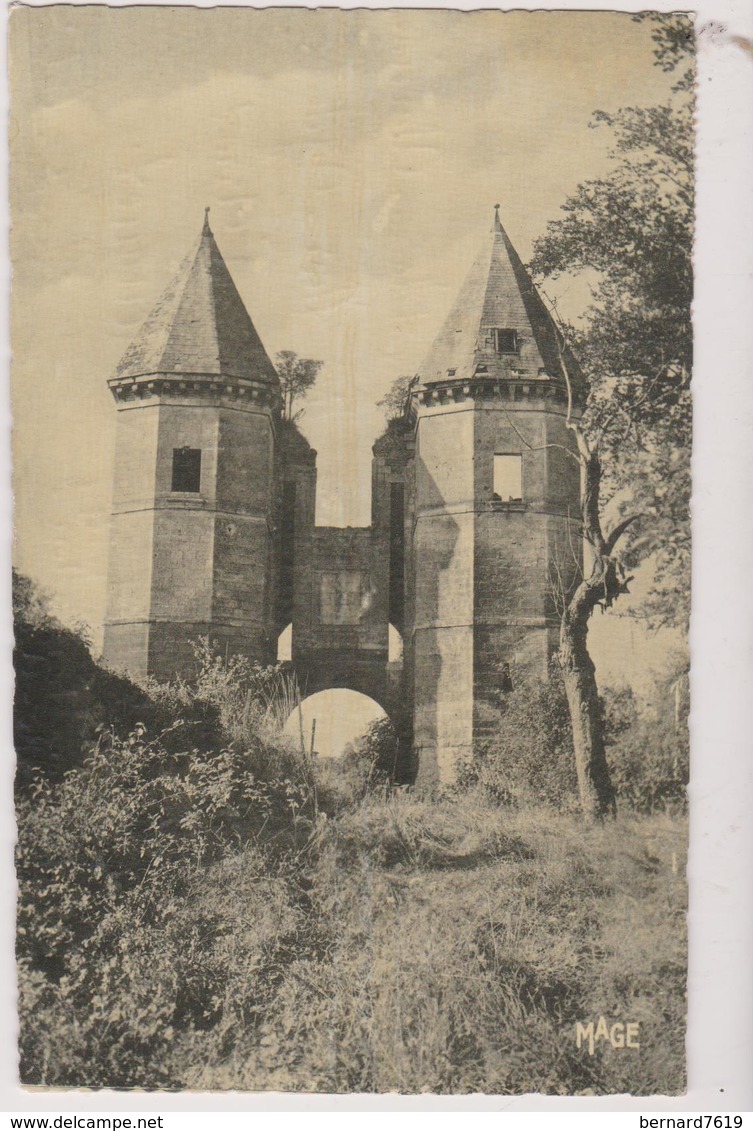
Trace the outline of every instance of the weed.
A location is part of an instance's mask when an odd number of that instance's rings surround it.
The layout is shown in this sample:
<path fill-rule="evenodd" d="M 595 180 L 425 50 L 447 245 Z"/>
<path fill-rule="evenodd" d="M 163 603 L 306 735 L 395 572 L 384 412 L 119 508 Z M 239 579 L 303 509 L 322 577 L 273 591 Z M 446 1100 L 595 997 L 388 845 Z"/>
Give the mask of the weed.
<path fill-rule="evenodd" d="M 508 706 L 505 743 L 499 733 L 468 769 L 465 785 L 433 803 L 388 785 L 391 736 L 383 728 L 343 765 L 319 764 L 279 738 L 279 725 L 298 693 L 287 672 L 224 659 L 201 643 L 195 685 L 117 685 L 118 718 L 129 725 L 95 729 L 91 717 L 61 730 L 61 757 L 50 726 L 27 759 L 18 803 L 18 942 L 22 1080 L 34 1085 L 357 1092 L 676 1093 L 682 1090 L 685 1017 L 685 827 L 672 777 L 644 788 L 635 762 L 625 770 L 637 805 L 608 826 L 585 828 L 575 815 L 541 802 L 564 797 L 565 770 L 538 730 L 515 735 L 509 727 L 529 709 L 520 699 Z M 64 691 L 68 703 L 87 703 L 94 680 L 109 678 L 22 588 L 26 647 L 51 657 L 76 656 Z M 603 1016 L 640 1025 L 640 1049 L 577 1049 L 574 1024 Z M 32 656 L 17 703 L 19 734 L 34 735 Z M 628 747 L 629 726 L 618 734 Z"/>

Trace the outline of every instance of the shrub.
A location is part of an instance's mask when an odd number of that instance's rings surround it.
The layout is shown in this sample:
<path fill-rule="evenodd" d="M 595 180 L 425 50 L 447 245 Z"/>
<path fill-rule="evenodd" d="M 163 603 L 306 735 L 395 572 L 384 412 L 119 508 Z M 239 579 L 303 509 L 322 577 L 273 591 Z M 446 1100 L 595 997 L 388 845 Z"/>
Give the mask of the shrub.
<path fill-rule="evenodd" d="M 372 720 L 365 735 L 347 748 L 339 760 L 339 768 L 353 800 L 360 800 L 372 791 L 383 791 L 394 782 L 398 760 L 398 736 L 392 723 L 387 716 Z"/>
<path fill-rule="evenodd" d="M 575 807 L 577 791 L 569 712 L 559 669 L 553 663 L 548 681 L 527 677 L 516 679 L 514 690 L 501 695 L 497 705 L 481 704 L 477 709 L 485 736 L 478 742 L 468 763 L 462 768 L 461 782 L 464 786 L 477 785 L 487 797 L 501 804 L 549 804 L 565 810 Z"/>
<path fill-rule="evenodd" d="M 631 690 L 607 691 L 603 697 L 607 751 L 613 782 L 620 800 L 638 812 L 651 813 L 668 810 L 683 811 L 687 804 L 686 790 L 689 777 L 689 746 L 687 725 L 685 718 L 676 718 L 666 699 L 660 698 L 640 711 Z"/>
<path fill-rule="evenodd" d="M 18 875 L 18 946 L 22 1002 L 21 1063 L 24 1082 L 52 1085 L 155 1085 L 166 1080 L 163 1064 L 175 1033 L 213 1023 L 221 1015 L 228 969 L 212 970 L 211 955 L 226 931 L 221 914 L 192 912 L 192 893 L 210 868 L 241 853 L 259 876 L 279 875 L 285 892 L 292 863 L 314 827 L 312 798 L 307 786 L 285 779 L 262 782 L 249 770 L 247 755 L 237 749 L 169 751 L 161 739 L 149 741 L 141 726 L 125 741 L 108 732 L 102 736 L 84 763 L 56 784 L 40 779 L 19 806 Z M 184 958 L 190 949 L 203 956 L 191 965 Z"/>
<path fill-rule="evenodd" d="M 577 809 L 577 790 L 570 718 L 559 668 L 553 663 L 548 681 L 518 679 L 514 690 L 500 697 L 498 706 L 483 705 L 478 709 L 486 734 L 461 772 L 461 786 L 479 787 L 485 796 L 499 803 L 515 805 L 548 804 L 563 812 Z M 656 701 L 639 708 L 631 689 L 605 689 L 602 698 L 606 754 L 619 804 L 642 813 L 684 809 L 689 769 L 688 731 L 684 718 L 676 718 L 666 698 L 659 695 Z"/>
<path fill-rule="evenodd" d="M 206 637 L 200 637 L 193 645 L 196 674 L 190 685 L 179 680 L 170 690 L 188 702 L 198 699 L 210 703 L 217 709 L 221 723 L 227 734 L 233 737 L 241 737 L 251 721 L 258 721 L 272 692 L 278 670 L 276 666 L 264 666 L 241 655 L 226 656 Z"/>

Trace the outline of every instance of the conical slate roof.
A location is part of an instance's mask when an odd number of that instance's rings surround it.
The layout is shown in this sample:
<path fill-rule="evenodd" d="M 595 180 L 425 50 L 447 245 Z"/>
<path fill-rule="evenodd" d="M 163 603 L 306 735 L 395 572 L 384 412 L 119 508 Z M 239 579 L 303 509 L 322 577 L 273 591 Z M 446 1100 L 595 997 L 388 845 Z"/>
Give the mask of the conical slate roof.
<path fill-rule="evenodd" d="M 566 364 L 576 398 L 584 396 L 585 384 L 582 372 L 568 348 L 561 345 L 553 320 L 499 220 L 499 206 L 495 206 L 494 225 L 460 292 L 457 301 L 419 371 L 421 384 L 453 379 L 488 378 L 492 380 L 509 379 L 549 379 L 565 385 L 562 357 Z M 516 348 L 506 353 L 498 352 L 494 331 L 515 331 Z"/>
<path fill-rule="evenodd" d="M 149 374 L 195 374 L 229 377 L 277 383 L 278 377 L 232 279 L 209 226 L 207 210 L 198 248 L 189 255 L 126 351 L 117 368 L 116 377 L 137 377 Z"/>

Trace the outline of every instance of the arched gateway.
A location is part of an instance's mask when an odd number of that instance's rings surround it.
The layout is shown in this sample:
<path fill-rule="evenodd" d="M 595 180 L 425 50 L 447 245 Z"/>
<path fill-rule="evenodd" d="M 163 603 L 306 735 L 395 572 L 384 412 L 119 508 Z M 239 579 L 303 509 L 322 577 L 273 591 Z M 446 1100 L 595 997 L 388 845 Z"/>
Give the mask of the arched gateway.
<path fill-rule="evenodd" d="M 302 698 L 297 706 L 293 708 L 283 728 L 283 733 L 296 748 L 307 754 L 314 754 L 320 759 L 337 758 L 358 745 L 368 733 L 371 726 L 380 720 L 391 725 L 391 720 L 381 705 L 361 692 L 341 688 L 324 690 Z"/>
<path fill-rule="evenodd" d="M 372 449 L 372 524 L 365 529 L 315 526 L 316 453 L 295 425 L 282 421 L 279 380 L 205 221 L 198 247 L 160 300 L 109 382 L 119 413 L 104 658 L 114 667 L 165 678 L 191 674 L 191 641 L 206 634 L 228 651 L 273 663 L 279 635 L 291 625 L 290 661 L 305 693 L 345 687 L 372 697 L 388 713 L 401 737 L 401 777 L 451 782 L 457 762 L 470 751 L 480 726 L 478 706 L 498 687 L 503 664 L 526 665 L 544 673 L 556 642 L 557 624 L 551 578 L 575 582 L 574 546 L 578 545 L 579 470 L 566 420 L 568 375 L 576 413 L 585 393 L 577 363 L 559 343 L 557 330 L 495 214 L 494 224 L 447 321 L 413 383 L 407 412 L 389 425 Z M 400 659 L 389 643 L 398 633 L 405 644 Z"/>

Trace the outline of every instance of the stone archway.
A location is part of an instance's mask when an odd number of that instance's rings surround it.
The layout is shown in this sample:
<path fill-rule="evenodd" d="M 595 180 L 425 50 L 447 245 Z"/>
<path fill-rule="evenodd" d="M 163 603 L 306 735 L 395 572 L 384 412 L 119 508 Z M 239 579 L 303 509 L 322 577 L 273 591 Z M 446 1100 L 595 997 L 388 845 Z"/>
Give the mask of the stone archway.
<path fill-rule="evenodd" d="M 315 752 L 320 758 L 336 758 L 366 734 L 371 723 L 375 720 L 389 717 L 383 706 L 374 699 L 361 692 L 346 687 L 325 689 L 306 696 L 291 712 L 282 731 L 307 753 Z"/>
<path fill-rule="evenodd" d="M 372 649 L 353 646 L 347 639 L 339 649 L 315 647 L 313 641 L 307 639 L 304 646 L 296 642 L 296 625 L 294 621 L 291 669 L 295 674 L 302 701 L 318 693 L 338 690 L 355 692 L 375 702 L 389 718 L 398 737 L 399 753 L 396 762 L 396 781 L 401 784 L 411 784 L 415 777 L 415 760 L 413 750 L 413 717 L 411 689 L 405 675 L 403 659 L 389 661 L 387 648 Z"/>

